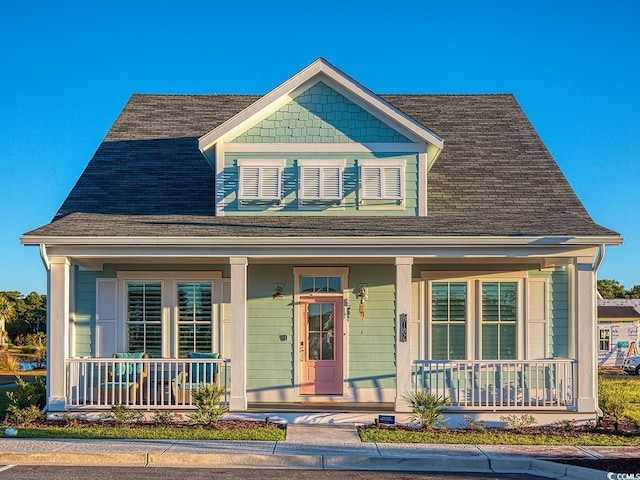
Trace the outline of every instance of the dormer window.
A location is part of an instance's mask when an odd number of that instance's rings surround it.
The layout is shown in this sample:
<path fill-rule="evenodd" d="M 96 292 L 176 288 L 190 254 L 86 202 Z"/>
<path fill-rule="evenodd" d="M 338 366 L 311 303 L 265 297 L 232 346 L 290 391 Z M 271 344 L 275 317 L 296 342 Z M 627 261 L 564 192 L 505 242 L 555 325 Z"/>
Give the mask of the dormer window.
<path fill-rule="evenodd" d="M 335 202 L 342 203 L 343 197 L 343 174 L 345 166 L 345 160 L 322 160 L 315 159 L 311 160 L 298 160 L 299 172 L 299 199 L 304 202 Z"/>
<path fill-rule="evenodd" d="M 282 198 L 282 174 L 285 163 L 285 160 L 261 159 L 238 159 L 239 174 L 238 197 L 239 201 L 280 201 Z"/>
<path fill-rule="evenodd" d="M 388 200 L 400 202 L 404 201 L 405 189 L 405 160 L 384 161 L 376 159 L 366 160 L 359 160 L 360 174 L 360 200 Z"/>

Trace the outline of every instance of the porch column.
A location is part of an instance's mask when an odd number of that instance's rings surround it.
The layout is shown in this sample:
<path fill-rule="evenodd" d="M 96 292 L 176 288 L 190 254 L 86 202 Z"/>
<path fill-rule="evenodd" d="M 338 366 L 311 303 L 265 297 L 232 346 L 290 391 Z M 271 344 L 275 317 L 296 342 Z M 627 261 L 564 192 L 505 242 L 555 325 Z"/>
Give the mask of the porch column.
<path fill-rule="evenodd" d="M 47 297 L 48 301 L 47 316 L 47 339 L 48 343 L 47 354 L 47 408 L 49 412 L 55 412 L 64 411 L 66 407 L 66 361 L 69 356 L 69 338 L 70 262 L 68 257 L 50 257 L 50 269 L 48 273 Z"/>
<path fill-rule="evenodd" d="M 592 257 L 576 257 L 574 263 L 574 273 L 575 325 L 574 332 L 575 352 L 577 360 L 576 376 L 574 380 L 576 387 L 574 391 L 577 398 L 577 407 L 579 412 L 595 412 L 597 408 L 597 366 L 596 333 L 597 324 L 596 319 L 596 281 Z"/>
<path fill-rule="evenodd" d="M 396 257 L 395 261 L 396 269 L 396 388 L 395 411 L 400 412 L 406 412 L 410 411 L 410 407 L 402 396 L 411 389 L 411 374 L 412 366 L 411 362 L 410 345 L 411 298 L 412 288 L 412 273 L 413 257 Z"/>
<path fill-rule="evenodd" d="M 246 383 L 246 311 L 247 289 L 247 257 L 230 257 L 231 269 L 231 392 L 229 406 L 230 411 L 247 411 Z"/>

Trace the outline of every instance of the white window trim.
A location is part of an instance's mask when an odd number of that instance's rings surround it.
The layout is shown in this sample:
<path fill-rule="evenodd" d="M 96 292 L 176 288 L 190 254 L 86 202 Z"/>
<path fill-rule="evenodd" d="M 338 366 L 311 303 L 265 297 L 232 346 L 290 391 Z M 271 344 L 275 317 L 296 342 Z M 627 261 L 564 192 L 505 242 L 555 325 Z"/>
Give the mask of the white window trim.
<path fill-rule="evenodd" d="M 237 159 L 238 173 L 237 196 L 240 208 L 243 202 L 266 201 L 281 202 L 283 194 L 283 170 L 285 166 L 285 159 Z M 277 193 L 275 196 L 266 196 L 262 195 L 262 187 L 261 176 L 258 182 L 258 197 L 242 196 L 243 167 L 254 168 L 259 168 L 259 175 L 262 175 L 262 167 L 278 168 Z"/>
<path fill-rule="evenodd" d="M 358 159 L 358 209 L 363 210 L 400 210 L 404 209 L 406 197 L 406 159 Z M 363 168 L 399 168 L 400 172 L 400 197 L 386 197 L 382 191 L 381 197 L 368 197 L 364 195 L 363 174 Z M 397 201 L 399 205 L 367 205 L 365 201 L 381 201 L 379 200 Z"/>
<path fill-rule="evenodd" d="M 216 335 L 219 315 L 217 305 L 222 301 L 222 273 L 218 271 L 194 272 L 140 271 L 134 272 L 125 271 L 117 273 L 117 290 L 116 295 L 118 304 L 117 308 L 118 316 L 117 343 L 119 351 L 127 351 L 126 319 L 127 315 L 127 299 L 126 290 L 128 282 L 137 281 L 151 281 L 161 283 L 162 315 L 162 358 L 177 358 L 178 354 L 178 308 L 176 295 L 178 282 L 208 281 L 212 283 L 213 292 L 212 301 L 212 348 L 218 346 L 219 340 Z"/>
<path fill-rule="evenodd" d="M 526 272 L 507 272 L 503 273 L 472 271 L 421 271 L 421 279 L 425 280 L 425 308 L 424 317 L 426 324 L 424 341 L 426 358 L 431 360 L 431 332 L 432 328 L 431 311 L 431 282 L 467 282 L 467 294 L 468 298 L 467 307 L 468 313 L 466 335 L 466 354 L 469 361 L 482 360 L 482 337 L 481 333 L 482 325 L 482 283 L 499 282 L 515 282 L 517 299 L 516 336 L 516 353 L 515 360 L 523 360 L 526 354 L 525 350 L 527 329 L 526 306 L 525 285 L 527 278 Z"/>
<path fill-rule="evenodd" d="M 339 209 L 344 209 L 344 171 L 346 164 L 346 159 L 297 159 L 298 171 L 298 208 L 312 210 Z M 329 197 L 320 195 L 319 197 L 305 197 L 303 194 L 303 168 L 319 168 L 322 176 L 322 169 L 325 168 L 339 168 L 339 192 L 337 197 Z M 320 202 L 320 205 L 310 205 L 305 202 Z M 320 189 L 322 189 L 322 179 L 320 179 Z"/>

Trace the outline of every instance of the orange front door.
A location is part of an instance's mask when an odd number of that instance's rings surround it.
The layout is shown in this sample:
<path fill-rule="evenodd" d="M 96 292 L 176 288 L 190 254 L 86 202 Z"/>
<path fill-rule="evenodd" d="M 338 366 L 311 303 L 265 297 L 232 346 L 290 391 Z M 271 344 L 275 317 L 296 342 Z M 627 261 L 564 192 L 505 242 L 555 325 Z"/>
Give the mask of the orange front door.
<path fill-rule="evenodd" d="M 341 395 L 343 391 L 343 354 L 342 350 L 343 340 L 343 332 L 342 297 L 334 298 L 311 298 L 301 300 L 302 317 L 300 355 L 301 367 L 300 395 Z"/>

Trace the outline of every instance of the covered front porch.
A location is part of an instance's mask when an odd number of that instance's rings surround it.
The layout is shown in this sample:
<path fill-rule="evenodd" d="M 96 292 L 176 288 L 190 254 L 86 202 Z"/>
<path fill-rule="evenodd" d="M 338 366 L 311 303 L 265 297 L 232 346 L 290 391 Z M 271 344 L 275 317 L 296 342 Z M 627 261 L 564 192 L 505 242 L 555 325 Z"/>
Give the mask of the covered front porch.
<path fill-rule="evenodd" d="M 67 247 L 51 248 L 45 256 L 49 267 L 49 331 L 57 333 L 49 338 L 48 405 L 49 412 L 105 410 L 119 404 L 138 409 L 194 409 L 192 391 L 202 385 L 214 384 L 224 390 L 223 399 L 232 413 L 274 411 L 275 407 L 312 411 L 327 409 L 408 412 L 404 394 L 418 388 L 450 399 L 449 410 L 462 412 L 531 411 L 596 416 L 595 347 L 595 248 L 553 247 L 432 248 L 427 256 L 423 247 L 392 248 L 372 244 L 337 248 L 290 246 L 298 255 L 266 254 L 240 255 L 241 247 L 224 247 L 236 255 L 206 255 L 210 247 L 154 248 L 136 248 L 135 256 L 126 257 L 119 247 L 85 249 L 83 254 L 71 254 Z M 184 352 L 201 348 L 195 332 L 188 349 L 182 346 L 179 292 L 187 285 L 210 284 L 211 303 L 209 351 L 219 353 L 219 359 L 187 358 Z M 157 346 L 144 346 L 131 336 L 133 321 L 129 299 L 142 284 L 149 297 L 157 289 L 159 319 L 145 318 L 145 342 L 159 335 Z M 479 302 L 490 288 L 513 292 L 513 325 L 484 322 Z M 446 289 L 450 306 L 455 299 L 451 292 L 465 284 L 465 338 L 459 346 L 455 341 L 456 318 L 437 319 L 434 298 Z M 497 324 L 503 343 L 482 340 L 482 332 Z M 150 358 L 112 358 L 113 352 L 151 352 Z M 486 358 L 491 348 L 503 358 Z M 204 320 L 193 319 L 194 333 Z M 551 315 L 561 303 L 562 314 Z"/>

